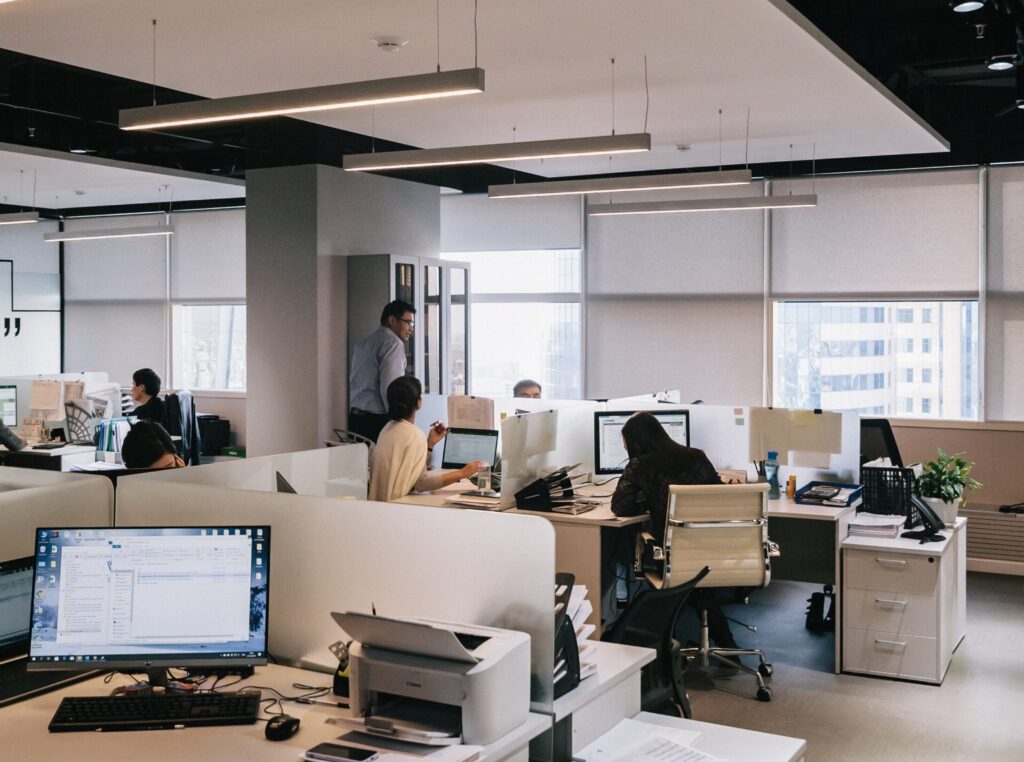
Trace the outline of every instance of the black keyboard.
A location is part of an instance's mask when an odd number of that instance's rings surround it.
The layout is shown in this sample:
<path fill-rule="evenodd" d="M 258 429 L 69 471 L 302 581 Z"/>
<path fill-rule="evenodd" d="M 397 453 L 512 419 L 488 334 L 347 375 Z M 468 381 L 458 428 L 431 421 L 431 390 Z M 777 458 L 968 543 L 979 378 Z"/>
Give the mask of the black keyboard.
<path fill-rule="evenodd" d="M 65 697 L 49 725 L 50 732 L 85 731 L 102 730 L 106 731 L 162 729 L 196 726 L 251 724 L 257 721 L 260 709 L 260 692 L 248 692 L 159 695 L 146 697 Z"/>

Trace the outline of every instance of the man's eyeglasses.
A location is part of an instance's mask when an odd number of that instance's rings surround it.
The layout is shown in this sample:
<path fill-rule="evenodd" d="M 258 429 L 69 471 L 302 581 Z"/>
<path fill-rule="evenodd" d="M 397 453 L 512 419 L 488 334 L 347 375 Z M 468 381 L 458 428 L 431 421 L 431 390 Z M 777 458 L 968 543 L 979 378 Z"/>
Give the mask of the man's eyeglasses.
<path fill-rule="evenodd" d="M 399 317 L 400 318 L 395 318 L 401 322 L 408 324 L 411 328 L 415 326 L 415 321 L 411 319 L 407 319 Z"/>

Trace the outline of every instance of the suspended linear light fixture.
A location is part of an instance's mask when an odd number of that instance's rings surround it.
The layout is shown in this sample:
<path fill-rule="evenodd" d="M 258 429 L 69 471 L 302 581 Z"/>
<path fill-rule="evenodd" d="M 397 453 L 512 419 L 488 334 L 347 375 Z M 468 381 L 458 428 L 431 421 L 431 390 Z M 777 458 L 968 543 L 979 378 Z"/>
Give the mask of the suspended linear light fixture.
<path fill-rule="evenodd" d="M 488 187 L 489 198 L 514 198 L 601 193 L 666 190 L 671 189 L 744 185 L 751 183 L 752 174 L 748 169 L 722 171 L 597 178 L 578 180 L 545 181 L 516 184 L 495 185 Z"/>
<path fill-rule="evenodd" d="M 119 228 L 76 231 L 64 231 L 44 234 L 43 238 L 44 242 L 63 242 L 123 238 L 135 237 L 168 236 L 174 234 L 174 229 L 172 225 L 162 223 L 155 225 Z"/>
<path fill-rule="evenodd" d="M 802 195 L 770 197 L 749 197 L 670 201 L 612 204 L 600 204 L 589 207 L 587 211 L 588 216 L 600 216 L 656 214 L 714 211 L 753 210 L 810 207 L 817 206 L 817 194 Z"/>
<path fill-rule="evenodd" d="M 548 140 L 428 149 L 392 151 L 366 154 L 354 154 L 343 157 L 343 168 L 347 171 L 371 171 L 509 161 L 514 161 L 639 152 L 651 150 L 651 137 L 649 133 L 631 134 Z"/>
<path fill-rule="evenodd" d="M 40 217 L 38 212 L 32 212 L 21 212 L 0 214 L 0 225 L 26 224 L 40 222 Z"/>

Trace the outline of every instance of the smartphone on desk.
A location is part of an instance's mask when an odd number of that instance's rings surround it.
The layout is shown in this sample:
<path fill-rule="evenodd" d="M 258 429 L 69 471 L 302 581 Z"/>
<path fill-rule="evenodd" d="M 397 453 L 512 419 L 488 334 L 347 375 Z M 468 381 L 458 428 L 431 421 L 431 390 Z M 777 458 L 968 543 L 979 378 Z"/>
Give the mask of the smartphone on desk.
<path fill-rule="evenodd" d="M 346 762 L 350 760 L 368 762 L 378 759 L 380 752 L 329 742 L 325 742 L 311 748 L 304 753 L 303 759 L 313 762 Z"/>

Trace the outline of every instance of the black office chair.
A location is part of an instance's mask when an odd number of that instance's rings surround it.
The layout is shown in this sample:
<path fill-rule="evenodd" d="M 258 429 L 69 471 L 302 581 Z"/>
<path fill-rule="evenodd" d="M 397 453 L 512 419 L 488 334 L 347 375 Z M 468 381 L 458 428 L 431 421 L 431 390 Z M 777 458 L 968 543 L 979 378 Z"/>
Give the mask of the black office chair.
<path fill-rule="evenodd" d="M 644 667 L 641 676 L 642 693 L 641 698 L 642 710 L 656 712 L 670 701 L 680 715 L 688 719 L 693 717 L 683 680 L 683 666 L 680 654 L 681 644 L 673 637 L 677 620 L 690 594 L 711 569 L 704 567 L 695 577 L 679 585 L 661 590 L 647 589 L 638 594 L 612 626 L 602 637 L 603 641 L 653 648 L 657 651 L 656 659 Z"/>
<path fill-rule="evenodd" d="M 861 418 L 860 423 L 861 442 L 860 465 L 884 457 L 890 458 L 892 466 L 903 468 L 903 463 L 890 422 L 884 418 Z"/>

